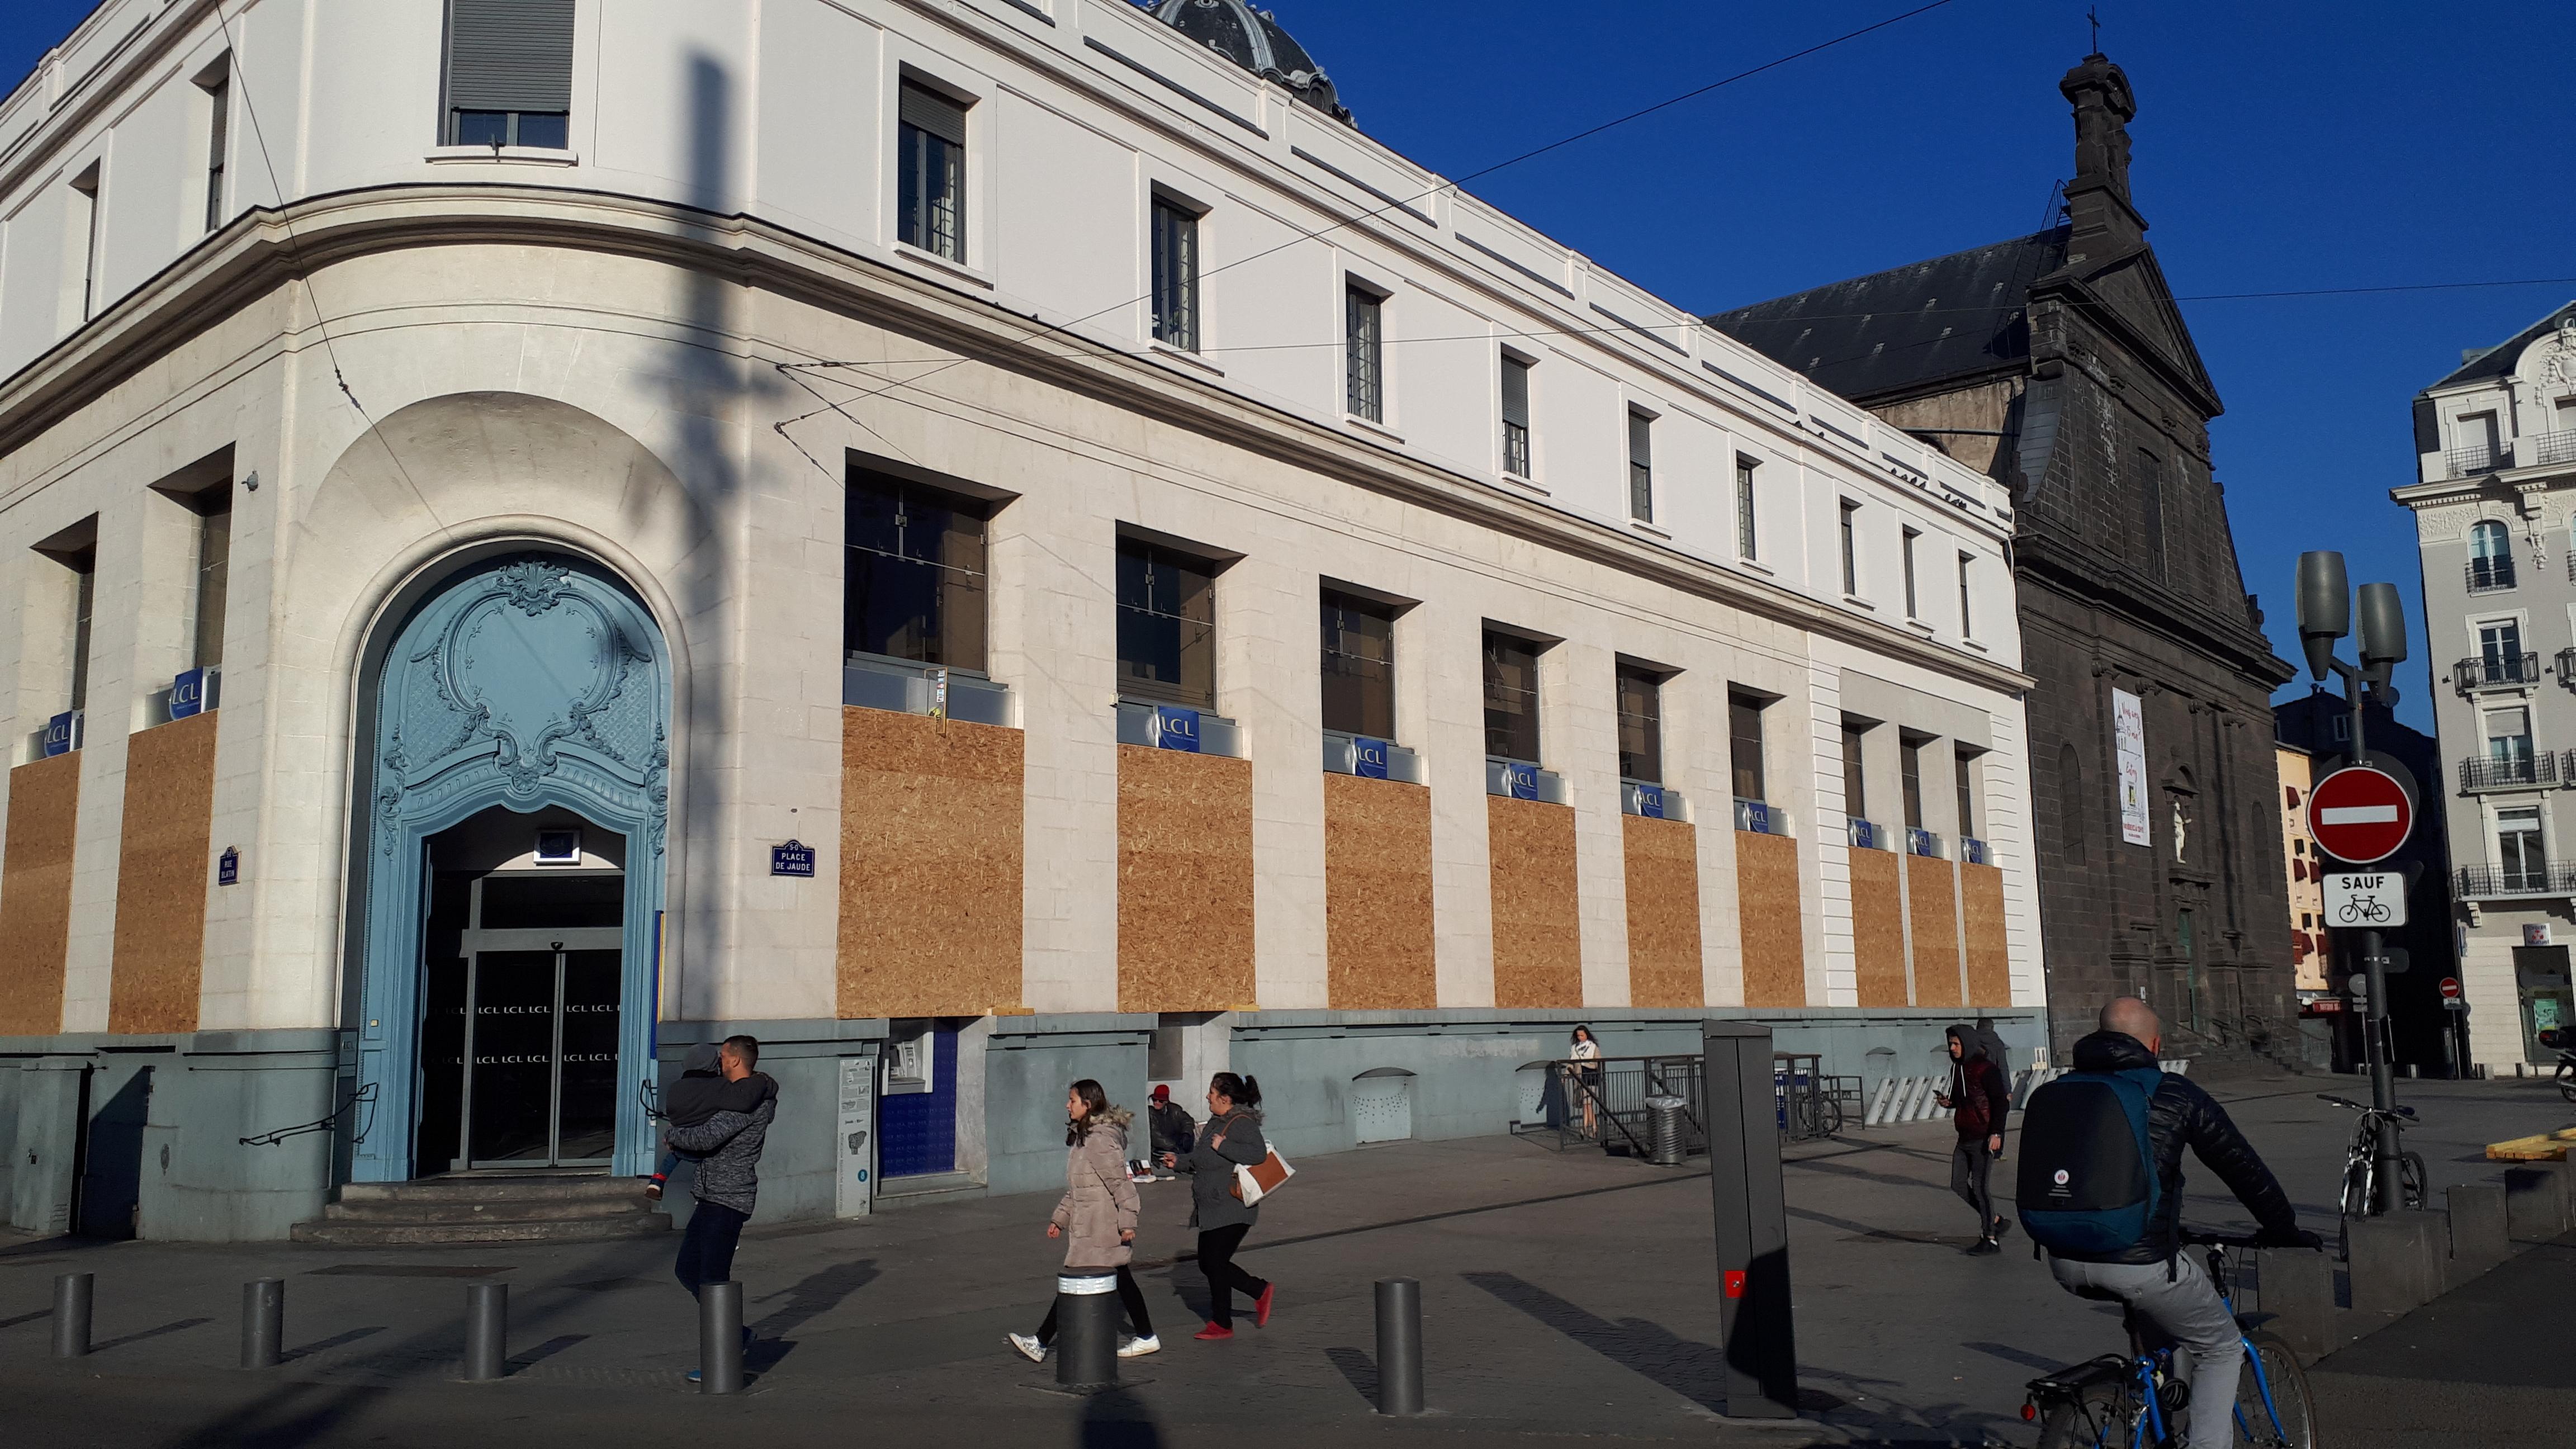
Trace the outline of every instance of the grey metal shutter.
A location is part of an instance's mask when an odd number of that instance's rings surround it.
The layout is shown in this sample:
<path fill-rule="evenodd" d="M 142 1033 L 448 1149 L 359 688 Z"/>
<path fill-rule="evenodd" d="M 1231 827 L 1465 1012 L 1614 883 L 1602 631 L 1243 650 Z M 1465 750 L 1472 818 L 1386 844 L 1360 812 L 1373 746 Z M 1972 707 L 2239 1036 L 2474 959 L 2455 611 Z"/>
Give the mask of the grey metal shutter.
<path fill-rule="evenodd" d="M 573 50 L 574 0 L 449 0 L 447 103 L 451 110 L 569 113 Z"/>
<path fill-rule="evenodd" d="M 1529 422 L 1529 377 L 1530 365 L 1507 355 L 1502 360 L 1501 386 L 1503 419 L 1506 423 L 1525 428 Z"/>
<path fill-rule="evenodd" d="M 965 110 L 955 102 L 913 82 L 905 81 L 900 86 L 899 113 L 901 121 L 958 146 L 965 145 Z"/>

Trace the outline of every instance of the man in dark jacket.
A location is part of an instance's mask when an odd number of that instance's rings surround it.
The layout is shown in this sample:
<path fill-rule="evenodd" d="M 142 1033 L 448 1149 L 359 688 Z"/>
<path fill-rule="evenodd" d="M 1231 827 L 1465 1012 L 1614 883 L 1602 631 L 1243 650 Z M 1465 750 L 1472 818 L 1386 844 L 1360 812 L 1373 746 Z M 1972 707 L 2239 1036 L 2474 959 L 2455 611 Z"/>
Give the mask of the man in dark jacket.
<path fill-rule="evenodd" d="M 2294 1210 L 2277 1181 L 2214 1098 L 2183 1076 L 2167 1073 L 2149 1102 L 2148 1136 L 2159 1181 L 2161 1212 L 2137 1243 L 2103 1254 L 2050 1253 L 2052 1273 L 2064 1288 L 2081 1296 L 2123 1302 L 2183 1348 L 2192 1372 L 2188 1449 L 2225 1449 L 2232 1443 L 2232 1412 L 2242 1357 L 2241 1332 L 2196 1256 L 2180 1253 L 2182 1186 L 2181 1155 L 2186 1144 L 2221 1179 L 2259 1223 L 2261 1238 L 2285 1246 L 2316 1246 L 2317 1236 L 2299 1230 Z M 2075 1044 L 2072 1064 L 2080 1072 L 2115 1072 L 2157 1067 L 2162 1023 L 2146 1002 L 2122 997 L 2103 1008 L 2098 1030 Z"/>
<path fill-rule="evenodd" d="M 1952 1190 L 1978 1213 L 1979 1237 L 1967 1251 L 1971 1255 L 1995 1254 L 2008 1222 L 1994 1212 L 1989 1183 L 1992 1164 L 2003 1148 L 2003 1134 L 2010 1101 L 2010 1087 L 1998 1065 L 1989 1059 L 1982 1036 L 1974 1026 L 1954 1025 L 1947 1029 L 1946 1049 L 1954 1064 L 1949 1089 L 1936 1098 L 1940 1106 L 1953 1109 L 1957 1138 L 1952 1167 Z"/>
<path fill-rule="evenodd" d="M 675 1264 L 675 1276 L 695 1296 L 706 1283 L 731 1281 L 733 1259 L 743 1227 L 755 1209 L 758 1186 L 757 1164 L 776 1110 L 776 1093 L 770 1090 L 747 1112 L 722 1107 L 694 1126 L 673 1125 L 667 1139 L 673 1149 L 701 1157 L 691 1188 L 696 1203 L 683 1233 Z M 722 1078 L 730 1084 L 755 1076 L 760 1046 L 754 1037 L 738 1035 L 723 1040 L 718 1057 Z M 747 1325 L 742 1334 L 748 1348 L 753 1332 Z M 699 1371 L 691 1370 L 689 1379 L 696 1383 Z"/>
<path fill-rule="evenodd" d="M 1157 1085 L 1152 1090 L 1149 1101 L 1150 1162 L 1159 1166 L 1164 1153 L 1187 1155 L 1193 1150 L 1197 1122 L 1184 1110 L 1173 1102 L 1168 1085 Z"/>

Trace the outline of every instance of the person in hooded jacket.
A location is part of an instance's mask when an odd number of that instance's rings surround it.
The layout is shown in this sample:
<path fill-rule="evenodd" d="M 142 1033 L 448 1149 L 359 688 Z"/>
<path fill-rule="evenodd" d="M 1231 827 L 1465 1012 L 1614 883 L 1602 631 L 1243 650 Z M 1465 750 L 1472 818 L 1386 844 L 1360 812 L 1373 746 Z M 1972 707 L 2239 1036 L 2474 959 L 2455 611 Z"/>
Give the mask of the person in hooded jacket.
<path fill-rule="evenodd" d="M 2260 1225 L 2257 1237 L 2268 1245 L 2317 1248 L 2321 1239 L 2298 1228 L 2295 1210 L 2270 1170 L 2210 1094 L 2180 1074 L 2166 1073 L 2149 1101 L 2147 1133 L 2160 1187 L 2161 1212 L 2137 1242 L 2109 1252 L 2083 1254 L 2050 1250 L 2051 1272 L 2064 1289 L 2081 1297 L 2121 1302 L 2182 1348 L 2191 1370 L 2188 1449 L 2227 1449 L 2234 1441 L 2233 1411 L 2243 1354 L 2242 1332 L 2196 1255 L 2181 1253 L 2182 1153 L 2186 1146 L 2222 1180 Z M 2075 1043 L 2072 1064 L 2078 1072 L 2105 1073 L 2157 1068 L 2162 1040 L 2160 1018 L 2143 1000 L 2123 996 L 2102 1009 L 2098 1030 Z"/>
<path fill-rule="evenodd" d="M 1118 1294 L 1134 1332 L 1116 1351 L 1124 1359 L 1160 1351 L 1145 1301 L 1130 1269 L 1141 1204 L 1127 1167 L 1127 1141 L 1133 1113 L 1109 1104 L 1098 1081 L 1084 1078 L 1070 1085 L 1067 1100 L 1068 1186 L 1050 1218 L 1046 1236 L 1067 1240 L 1064 1267 L 1069 1271 L 1114 1270 Z M 1059 1310 L 1052 1304 L 1035 1335 L 1008 1334 L 1010 1345 L 1033 1362 L 1044 1360 L 1058 1332 Z"/>
<path fill-rule="evenodd" d="M 779 1087 L 770 1075 L 754 1071 L 736 1081 L 725 1077 L 717 1043 L 702 1043 L 692 1046 L 684 1058 L 682 1072 L 671 1088 L 663 1115 L 670 1128 L 688 1129 L 700 1127 L 720 1110 L 750 1116 L 763 1101 L 776 1099 Z M 659 1161 L 646 1183 L 646 1198 L 659 1201 L 664 1195 L 668 1182 L 681 1161 L 702 1161 L 703 1154 L 684 1153 L 666 1143 Z"/>
<path fill-rule="evenodd" d="M 2010 1101 L 2010 1087 L 1998 1065 L 1989 1059 L 1983 1036 L 1975 1027 L 1963 1024 L 1947 1027 L 1946 1049 L 1954 1064 L 1948 1090 L 1935 1098 L 1940 1106 L 1953 1109 L 1957 1140 L 1952 1163 L 1952 1190 L 1979 1214 L 1979 1237 L 1966 1251 L 1972 1256 L 1998 1253 L 2000 1240 L 2010 1224 L 1994 1211 L 1990 1187 L 1991 1167 L 2003 1148 L 2003 1134 Z"/>

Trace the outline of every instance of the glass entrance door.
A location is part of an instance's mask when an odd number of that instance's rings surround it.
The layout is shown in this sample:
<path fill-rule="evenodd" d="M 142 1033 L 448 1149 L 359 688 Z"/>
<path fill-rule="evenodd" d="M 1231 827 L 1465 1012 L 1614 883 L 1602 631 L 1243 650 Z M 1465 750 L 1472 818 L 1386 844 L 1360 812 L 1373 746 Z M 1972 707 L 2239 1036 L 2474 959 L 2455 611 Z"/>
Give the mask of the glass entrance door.
<path fill-rule="evenodd" d="M 614 1147 L 617 1026 L 620 1009 L 621 952 L 602 948 L 477 951 L 469 967 L 471 1069 L 467 1081 L 468 1161 L 474 1167 L 604 1165 Z"/>

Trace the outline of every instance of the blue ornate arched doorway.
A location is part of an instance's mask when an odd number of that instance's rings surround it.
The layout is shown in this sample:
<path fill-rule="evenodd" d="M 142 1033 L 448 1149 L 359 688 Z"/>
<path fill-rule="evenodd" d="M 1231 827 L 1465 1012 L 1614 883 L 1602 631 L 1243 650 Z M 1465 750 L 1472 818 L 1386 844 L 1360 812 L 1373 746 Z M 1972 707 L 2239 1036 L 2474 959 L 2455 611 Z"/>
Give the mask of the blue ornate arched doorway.
<path fill-rule="evenodd" d="M 575 932 L 547 928 L 544 916 L 509 923 L 536 929 L 485 933 L 502 954 L 483 994 L 440 1005 L 468 1031 L 486 1029 L 494 1049 L 452 1048 L 468 1078 L 500 1062 L 482 1081 L 486 1105 L 512 1103 L 521 1127 L 557 1112 L 568 1091 L 586 1093 L 588 1120 L 556 1134 L 588 1144 L 572 1151 L 550 1136 L 533 1152 L 522 1135 L 503 1146 L 459 1146 L 455 1165 L 587 1163 L 627 1175 L 649 1171 L 650 1125 L 640 1101 L 649 1073 L 655 1015 L 657 923 L 663 905 L 671 674 L 668 649 L 650 613 L 612 574 L 583 558 L 525 551 L 475 563 L 444 582 L 406 616 L 364 683 L 374 716 L 360 799 L 366 812 L 358 870 L 365 918 L 358 975 L 358 1085 L 374 1106 L 356 1120 L 349 1172 L 356 1181 L 400 1181 L 416 1175 L 416 1135 L 447 1108 L 425 1100 L 424 1027 L 434 984 L 426 963 L 433 932 L 455 929 L 430 843 L 468 820 L 501 812 L 558 822 L 570 816 L 618 837 L 622 884 Z M 613 1095 L 599 1055 L 614 1041 Z M 485 911 L 485 890 L 458 897 Z"/>

